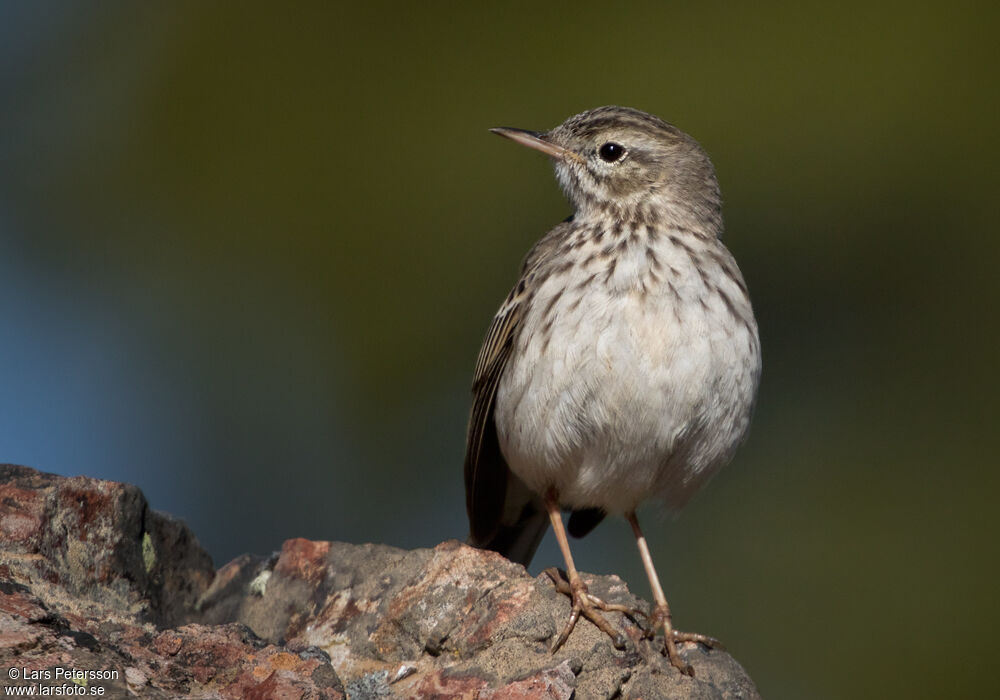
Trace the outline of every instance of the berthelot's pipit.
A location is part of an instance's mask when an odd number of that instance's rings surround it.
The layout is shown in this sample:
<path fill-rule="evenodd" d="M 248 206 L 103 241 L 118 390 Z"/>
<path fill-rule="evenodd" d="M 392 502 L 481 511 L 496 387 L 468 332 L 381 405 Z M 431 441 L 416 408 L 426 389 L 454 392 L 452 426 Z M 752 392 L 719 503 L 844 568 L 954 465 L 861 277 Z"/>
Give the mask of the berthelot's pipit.
<path fill-rule="evenodd" d="M 560 511 L 569 510 L 568 532 L 578 538 L 593 529 L 606 514 L 623 514 L 633 529 L 656 604 L 646 633 L 662 628 L 669 661 L 684 673 L 694 674 L 677 653 L 678 641 L 714 642 L 710 637 L 674 631 L 669 609 L 634 511 L 644 500 L 658 499 L 676 510 L 731 458 L 748 429 L 761 367 L 758 332 L 744 279 L 722 240 L 721 194 L 711 161 L 694 139 L 657 117 L 632 109 L 610 106 L 583 112 L 544 134 L 504 127 L 492 131 L 550 156 L 574 214 L 543 237 L 526 256 L 520 276 L 490 326 L 476 363 L 465 466 L 466 495 L 472 542 L 527 565 L 550 523 L 565 559 L 568 583 L 553 569 L 548 573 L 559 588 L 572 598 L 572 613 L 552 650 L 563 644 L 582 613 L 622 647 L 625 641 L 598 610 L 618 609 L 589 594 L 574 565 Z"/>

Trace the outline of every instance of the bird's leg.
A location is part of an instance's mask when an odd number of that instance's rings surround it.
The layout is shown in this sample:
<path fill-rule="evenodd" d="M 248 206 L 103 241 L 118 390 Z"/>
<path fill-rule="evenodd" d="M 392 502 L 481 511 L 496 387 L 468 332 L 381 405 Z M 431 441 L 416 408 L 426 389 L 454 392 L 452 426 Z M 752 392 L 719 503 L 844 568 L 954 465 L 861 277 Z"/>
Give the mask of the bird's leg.
<path fill-rule="evenodd" d="M 671 663 L 682 673 L 690 676 L 694 675 L 694 668 L 681 659 L 676 647 L 677 642 L 697 642 L 712 648 L 722 646 L 716 639 L 700 634 L 679 632 L 673 628 L 670 609 L 653 564 L 647 543 L 634 512 L 628 512 L 626 516 L 634 532 L 641 558 L 649 580 L 655 603 L 655 608 L 650 618 L 649 636 L 654 635 L 657 628 L 662 627 L 664 631 L 665 651 Z"/>
<path fill-rule="evenodd" d="M 608 621 L 598 610 L 628 612 L 624 606 L 612 605 L 589 593 L 586 586 L 575 567 L 554 489 L 550 489 L 545 496 L 545 504 L 557 541 L 565 559 L 568 581 L 564 580 L 555 568 L 546 569 L 544 573 L 549 576 L 558 590 L 570 597 L 572 605 L 570 618 L 552 647 L 552 652 L 558 650 L 572 631 L 581 614 L 611 638 L 613 645 L 620 650 L 625 648 L 626 643 L 623 635 L 615 630 Z"/>

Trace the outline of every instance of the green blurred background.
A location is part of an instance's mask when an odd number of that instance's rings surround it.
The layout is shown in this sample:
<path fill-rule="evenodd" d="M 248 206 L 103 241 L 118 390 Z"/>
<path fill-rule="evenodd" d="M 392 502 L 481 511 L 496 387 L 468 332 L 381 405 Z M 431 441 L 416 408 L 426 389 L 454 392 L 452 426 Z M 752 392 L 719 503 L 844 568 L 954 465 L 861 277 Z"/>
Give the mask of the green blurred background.
<path fill-rule="evenodd" d="M 726 200 L 727 240 L 748 280 L 761 326 L 765 371 L 751 437 L 733 463 L 676 519 L 647 510 L 646 527 L 679 626 L 722 637 L 768 698 L 980 697 L 994 694 L 991 645 L 997 624 L 997 361 L 998 15 L 996 3 L 856 6 L 583 3 L 506 7 L 451 4 L 294 6 L 104 2 L 3 4 L 0 28 L 0 461 L 137 483 L 155 507 L 187 519 L 218 564 L 243 551 L 267 552 L 294 536 L 425 547 L 465 533 L 461 464 L 472 367 L 483 332 L 531 243 L 569 212 L 544 158 L 486 133 L 496 124 L 545 129 L 584 109 L 614 102 L 654 112 L 698 137 L 715 160 Z M 626 524 L 612 520 L 575 547 L 583 570 L 620 573 L 643 597 L 650 595 Z M 560 562 L 548 539 L 533 568 Z"/>

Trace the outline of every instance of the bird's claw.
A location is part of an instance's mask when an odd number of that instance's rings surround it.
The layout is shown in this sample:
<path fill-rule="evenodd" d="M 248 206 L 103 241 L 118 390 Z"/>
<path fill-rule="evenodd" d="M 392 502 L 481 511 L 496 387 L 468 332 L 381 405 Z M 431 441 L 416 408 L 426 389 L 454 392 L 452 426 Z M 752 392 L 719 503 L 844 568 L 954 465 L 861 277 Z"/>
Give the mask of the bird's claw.
<path fill-rule="evenodd" d="M 696 633 L 681 632 L 674 629 L 672 625 L 671 615 L 668 607 L 664 605 L 657 605 L 652 614 L 648 617 L 649 625 L 646 634 L 647 638 L 652 639 L 659 628 L 664 629 L 664 652 L 671 664 L 683 674 L 691 677 L 695 675 L 693 667 L 682 660 L 677 649 L 677 644 L 688 642 L 697 643 L 713 649 L 725 649 L 720 641 L 712 637 Z"/>
<path fill-rule="evenodd" d="M 590 621 L 610 638 L 614 647 L 619 650 L 624 650 L 627 646 L 626 638 L 622 633 L 614 629 L 609 621 L 597 611 L 620 612 L 632 617 L 633 611 L 625 606 L 607 603 L 601 599 L 589 593 L 585 583 L 578 577 L 568 582 L 556 568 L 550 568 L 543 571 L 552 581 L 557 591 L 570 597 L 572 607 L 569 620 L 552 646 L 551 652 L 557 651 L 568 638 L 581 614 Z"/>

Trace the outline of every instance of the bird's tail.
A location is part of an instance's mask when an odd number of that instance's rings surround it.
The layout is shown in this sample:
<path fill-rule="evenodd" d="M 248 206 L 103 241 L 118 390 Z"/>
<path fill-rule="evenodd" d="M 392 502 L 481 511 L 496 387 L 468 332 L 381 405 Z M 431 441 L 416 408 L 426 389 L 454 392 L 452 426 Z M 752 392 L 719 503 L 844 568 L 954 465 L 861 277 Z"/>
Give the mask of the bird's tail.
<path fill-rule="evenodd" d="M 469 541 L 470 545 L 498 552 L 510 560 L 528 567 L 549 525 L 548 515 L 532 500 L 525 505 L 516 521 L 510 524 L 502 523 L 488 541 L 474 541 L 470 536 Z"/>

